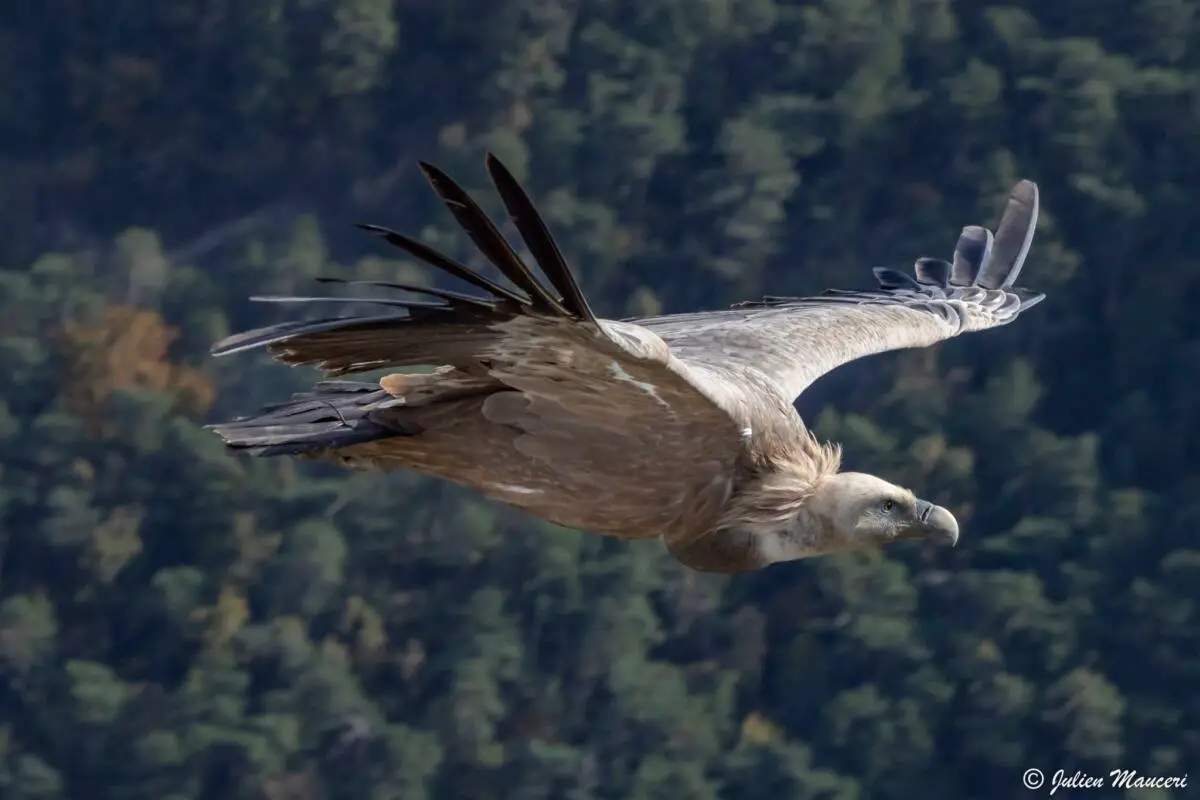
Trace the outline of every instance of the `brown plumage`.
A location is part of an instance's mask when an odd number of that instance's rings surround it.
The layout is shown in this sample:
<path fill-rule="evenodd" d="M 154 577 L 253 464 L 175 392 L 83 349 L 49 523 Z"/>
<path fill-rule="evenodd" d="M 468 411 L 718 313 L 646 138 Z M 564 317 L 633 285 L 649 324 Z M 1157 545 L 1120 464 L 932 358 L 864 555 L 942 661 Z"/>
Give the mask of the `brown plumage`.
<path fill-rule="evenodd" d="M 914 277 L 877 267 L 878 289 L 746 302 L 731 309 L 618 321 L 597 318 L 532 202 L 505 167 L 490 154 L 486 165 L 513 224 L 547 279 L 541 282 L 469 195 L 442 172 L 424 163 L 421 169 L 473 242 L 516 288 L 506 287 L 404 235 L 377 226 L 361 226 L 415 257 L 471 285 L 485 296 L 411 285 L 374 283 L 427 299 L 360 300 L 391 308 L 382 313 L 284 323 L 232 336 L 213 347 L 217 356 L 264 346 L 284 364 L 315 364 L 330 377 L 381 368 L 435 367 L 429 373 L 392 372 L 376 383 L 332 379 L 258 414 L 212 427 L 233 451 L 254 455 L 298 455 L 378 470 L 405 468 L 458 483 L 560 525 L 630 539 L 661 537 L 677 560 L 700 571 L 735 572 L 838 550 L 918 537 L 955 543 L 959 528 L 950 512 L 869 474 L 839 472 L 840 448 L 816 441 L 791 404 L 815 379 L 849 360 L 889 350 L 927 346 L 958 334 L 1007 324 L 1044 296 L 1013 287 L 1030 247 L 1039 209 L 1037 187 L 1026 180 L 1015 186 L 997 234 L 975 226 L 964 227 L 952 262 L 919 258 Z M 353 302 L 345 297 L 260 297 L 264 302 Z"/>

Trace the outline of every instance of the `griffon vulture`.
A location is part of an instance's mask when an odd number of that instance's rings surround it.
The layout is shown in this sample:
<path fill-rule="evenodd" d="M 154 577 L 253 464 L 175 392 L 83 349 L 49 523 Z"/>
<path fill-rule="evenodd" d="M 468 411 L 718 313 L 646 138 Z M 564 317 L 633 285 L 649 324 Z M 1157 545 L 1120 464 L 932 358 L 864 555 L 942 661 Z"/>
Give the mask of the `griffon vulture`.
<path fill-rule="evenodd" d="M 280 362 L 316 365 L 330 377 L 382 368 L 434 367 L 430 373 L 391 372 L 376 382 L 329 380 L 255 415 L 212 426 L 232 451 L 259 456 L 297 455 L 377 470 L 404 468 L 442 478 L 563 526 L 629 539 L 661 537 L 674 558 L 696 570 L 731 573 L 841 550 L 910 539 L 956 544 L 959 526 L 951 512 L 873 475 L 840 471 L 840 447 L 817 441 L 796 413 L 792 402 L 818 377 L 851 360 L 894 349 L 925 347 L 957 335 L 1007 325 L 1045 296 L 1014 286 L 1032 241 L 1038 213 L 1038 189 L 1028 180 L 1015 185 L 996 234 L 978 225 L 963 228 L 951 261 L 918 258 L 914 278 L 893 269 L 875 268 L 876 290 L 831 290 L 815 297 L 768 297 L 719 310 L 615 321 L 596 317 L 532 201 L 501 162 L 489 154 L 486 167 L 510 218 L 547 280 L 539 280 L 472 198 L 442 171 L 422 162 L 423 173 L 477 248 L 516 288 L 507 287 L 403 234 L 376 226 L 360 225 L 408 254 L 473 286 L 483 297 L 423 286 L 372 283 L 426 298 L 258 297 L 269 303 L 375 303 L 384 312 L 277 324 L 228 337 L 213 347 L 215 356 L 264 347 Z"/>

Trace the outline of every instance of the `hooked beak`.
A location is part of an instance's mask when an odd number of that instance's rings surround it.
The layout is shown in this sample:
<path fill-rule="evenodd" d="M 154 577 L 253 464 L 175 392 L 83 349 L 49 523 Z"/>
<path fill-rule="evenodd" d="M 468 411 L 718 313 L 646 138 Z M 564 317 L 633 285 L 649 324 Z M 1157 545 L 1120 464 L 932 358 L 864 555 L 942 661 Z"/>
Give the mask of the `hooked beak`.
<path fill-rule="evenodd" d="M 917 503 L 916 509 L 918 520 L 917 530 L 919 537 L 952 546 L 957 544 L 959 533 L 959 527 L 955 518 L 949 510 L 922 500 Z"/>

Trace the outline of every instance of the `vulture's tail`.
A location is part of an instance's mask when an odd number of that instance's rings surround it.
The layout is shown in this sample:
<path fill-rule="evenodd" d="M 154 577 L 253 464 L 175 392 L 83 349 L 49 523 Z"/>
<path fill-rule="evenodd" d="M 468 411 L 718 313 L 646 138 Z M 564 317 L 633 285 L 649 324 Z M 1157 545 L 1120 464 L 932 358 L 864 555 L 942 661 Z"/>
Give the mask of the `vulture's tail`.
<path fill-rule="evenodd" d="M 229 449 L 249 455 L 264 456 L 313 454 L 384 438 L 419 434 L 419 429 L 398 427 L 397 415 L 385 415 L 386 425 L 371 413 L 396 404 L 396 398 L 381 389 L 377 383 L 335 380 L 319 382 L 311 392 L 295 394 L 287 401 L 263 408 L 258 414 L 209 427 L 221 437 Z"/>

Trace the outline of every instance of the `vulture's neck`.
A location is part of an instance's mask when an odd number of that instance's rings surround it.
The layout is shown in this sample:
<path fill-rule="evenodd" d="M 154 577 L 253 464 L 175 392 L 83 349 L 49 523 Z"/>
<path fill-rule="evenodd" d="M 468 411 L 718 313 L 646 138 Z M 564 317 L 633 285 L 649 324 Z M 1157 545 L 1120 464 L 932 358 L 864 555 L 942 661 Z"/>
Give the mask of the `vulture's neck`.
<path fill-rule="evenodd" d="M 823 503 L 793 482 L 767 479 L 754 481 L 733 496 L 717 524 L 702 533 L 688 527 L 676 535 L 666 534 L 664 539 L 671 553 L 681 562 L 694 569 L 711 572 L 732 573 L 756 570 L 776 563 L 800 559 L 839 549 L 830 516 L 822 510 Z"/>
<path fill-rule="evenodd" d="M 750 533 L 758 556 L 764 565 L 801 559 L 828 553 L 839 548 L 840 538 L 836 533 L 829 516 L 825 514 L 816 498 L 811 498 L 796 509 L 793 516 L 787 521 L 769 527 L 759 526 Z"/>
<path fill-rule="evenodd" d="M 668 542 L 672 552 L 685 564 L 704 571 L 737 572 L 758 569 L 774 563 L 796 560 L 840 549 L 839 538 L 833 525 L 834 509 L 821 492 L 822 483 L 840 469 L 840 448 L 819 443 L 791 411 L 791 416 L 780 414 L 776 428 L 761 432 L 750 441 L 742 466 L 743 471 L 710 534 Z"/>
<path fill-rule="evenodd" d="M 832 521 L 835 517 L 834 509 L 820 490 L 822 481 L 828 475 L 792 469 L 783 469 L 761 475 L 747 484 L 732 498 L 721 525 L 731 549 L 743 552 L 756 569 L 775 563 L 790 561 L 827 553 L 840 548 L 840 538 Z"/>

